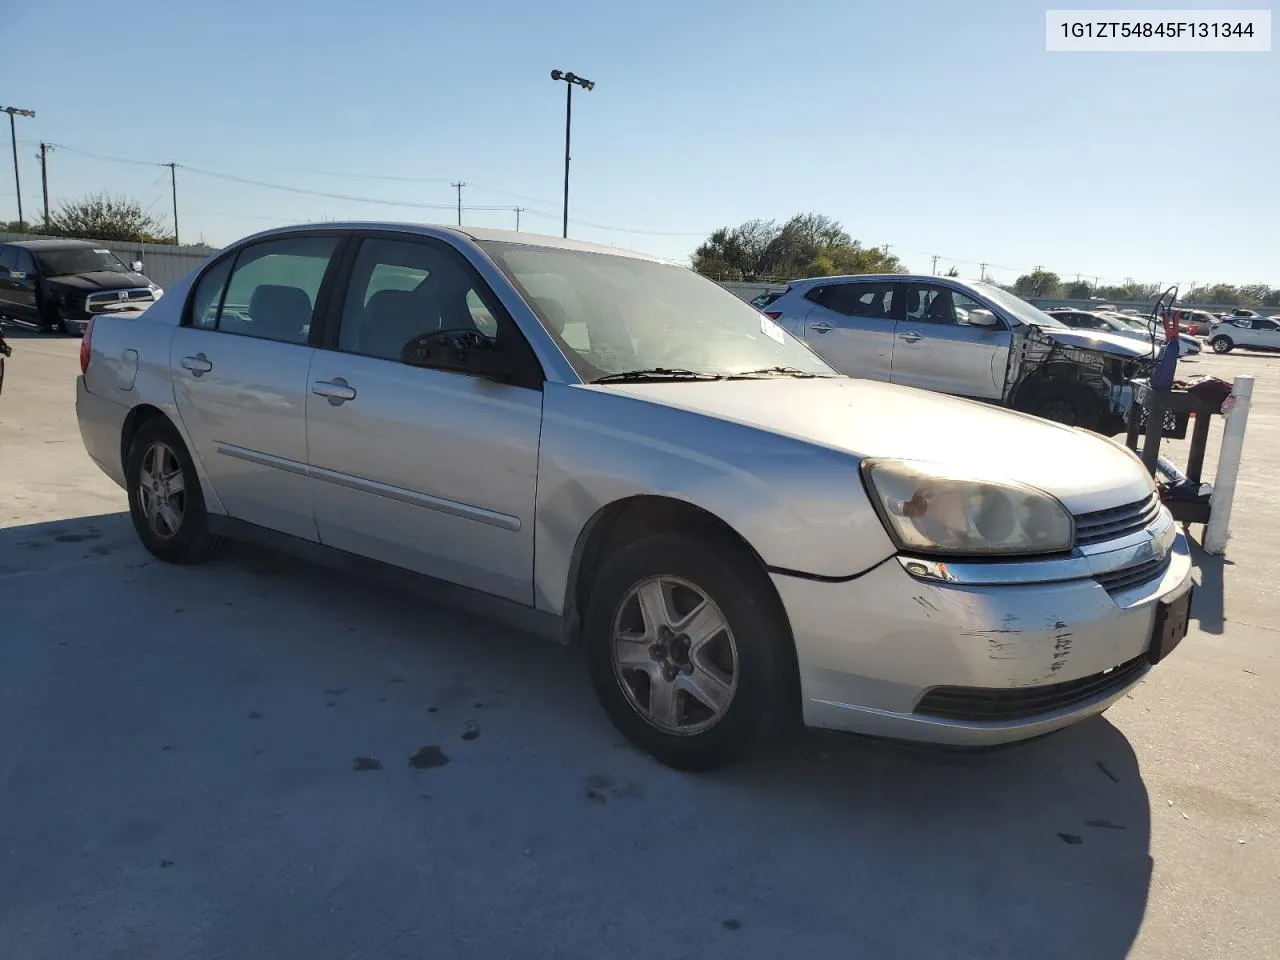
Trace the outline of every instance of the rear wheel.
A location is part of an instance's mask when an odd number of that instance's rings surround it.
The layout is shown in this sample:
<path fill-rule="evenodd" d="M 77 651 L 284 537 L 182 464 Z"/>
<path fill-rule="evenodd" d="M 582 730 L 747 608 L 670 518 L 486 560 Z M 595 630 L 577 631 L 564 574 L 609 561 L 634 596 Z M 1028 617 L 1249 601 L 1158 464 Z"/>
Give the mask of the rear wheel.
<path fill-rule="evenodd" d="M 159 559 L 175 563 L 194 563 L 205 559 L 222 541 L 210 532 L 207 512 L 193 461 L 175 428 L 164 418 L 156 418 L 142 425 L 131 444 L 126 464 L 126 480 L 131 517 L 137 533 L 146 548 Z"/>
<path fill-rule="evenodd" d="M 701 538 L 672 534 L 655 534 L 631 543 L 613 555 L 600 572 L 589 598 L 583 633 L 593 685 L 608 716 L 629 741 L 666 765 L 685 770 L 710 769 L 742 757 L 782 724 L 794 686 L 786 681 L 794 675 L 788 628 L 768 582 L 739 546 L 719 537 Z"/>
<path fill-rule="evenodd" d="M 1229 337 L 1220 335 L 1213 338 L 1210 343 L 1215 353 L 1224 354 L 1228 353 L 1234 348 L 1234 343 Z"/>

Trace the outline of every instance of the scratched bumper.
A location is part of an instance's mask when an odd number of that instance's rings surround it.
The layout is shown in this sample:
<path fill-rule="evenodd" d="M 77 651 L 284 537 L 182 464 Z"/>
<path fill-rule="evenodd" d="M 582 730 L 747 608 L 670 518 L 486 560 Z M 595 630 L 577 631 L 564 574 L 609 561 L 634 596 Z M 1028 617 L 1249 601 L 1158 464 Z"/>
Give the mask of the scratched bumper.
<path fill-rule="evenodd" d="M 974 746 L 1007 742 L 1045 734 L 1103 711 L 1138 682 L 1147 670 L 1129 673 L 1124 681 L 1069 706 L 1022 719 L 994 721 L 944 719 L 916 712 L 922 697 L 935 686 L 1023 690 L 1090 678 L 1142 656 L 1149 647 L 1158 600 L 1177 596 L 1190 587 L 1190 558 L 1185 539 L 1178 535 L 1167 571 L 1160 579 L 1114 596 L 1091 579 L 1035 585 L 973 587 L 919 582 L 891 560 L 850 583 L 826 583 L 778 575 L 773 578 L 791 621 L 799 661 L 805 721 L 808 726 L 905 739 Z"/>

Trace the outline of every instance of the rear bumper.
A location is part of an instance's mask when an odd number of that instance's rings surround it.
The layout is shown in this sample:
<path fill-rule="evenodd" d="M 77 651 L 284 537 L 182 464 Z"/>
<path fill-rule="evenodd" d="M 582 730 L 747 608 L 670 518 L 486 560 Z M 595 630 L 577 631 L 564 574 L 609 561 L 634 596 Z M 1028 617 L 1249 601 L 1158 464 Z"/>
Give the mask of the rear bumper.
<path fill-rule="evenodd" d="M 1185 540 L 1178 535 L 1167 570 L 1156 580 L 1113 595 L 1092 579 L 1025 585 L 969 586 L 924 582 L 911 577 L 894 558 L 849 583 L 826 583 L 775 574 L 773 578 L 791 622 L 800 667 L 804 719 L 808 726 L 895 738 L 967 746 L 991 745 L 1039 736 L 1102 712 L 1141 680 L 1150 668 L 1145 661 L 1159 600 L 1178 596 L 1190 588 L 1190 557 Z M 984 703 L 993 700 L 1005 704 L 1001 711 L 937 709 L 937 704 Z M 1013 715 L 1014 719 L 982 719 Z"/>
<path fill-rule="evenodd" d="M 129 411 L 128 407 L 94 395 L 87 390 L 84 377 L 80 374 L 76 381 L 76 413 L 82 441 L 87 453 L 97 466 L 122 488 L 126 487 L 122 459 L 121 444 L 124 423 Z"/>

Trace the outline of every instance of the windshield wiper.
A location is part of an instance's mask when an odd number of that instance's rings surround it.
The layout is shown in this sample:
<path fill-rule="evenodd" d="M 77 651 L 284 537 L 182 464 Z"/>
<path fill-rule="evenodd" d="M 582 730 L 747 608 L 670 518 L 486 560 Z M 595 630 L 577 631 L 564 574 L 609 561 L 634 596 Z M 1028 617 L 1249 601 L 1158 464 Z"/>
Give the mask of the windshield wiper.
<path fill-rule="evenodd" d="M 730 375 L 727 379 L 741 379 L 770 376 L 789 376 L 799 378 L 810 378 L 835 376 L 831 374 L 821 374 L 802 370 L 796 367 L 784 366 L 774 366 L 754 370 L 744 371 Z"/>
<path fill-rule="evenodd" d="M 617 372 L 604 375 L 593 380 L 592 383 L 616 382 L 673 381 L 695 381 L 724 379 L 722 374 L 702 373 L 685 369 L 657 367 Z"/>

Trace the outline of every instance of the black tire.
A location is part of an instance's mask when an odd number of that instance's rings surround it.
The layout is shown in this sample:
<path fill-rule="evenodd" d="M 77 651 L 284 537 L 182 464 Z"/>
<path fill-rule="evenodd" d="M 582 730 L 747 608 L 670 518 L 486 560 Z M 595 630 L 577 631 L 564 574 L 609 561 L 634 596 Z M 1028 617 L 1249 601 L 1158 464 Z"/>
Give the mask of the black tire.
<path fill-rule="evenodd" d="M 1072 382 L 1055 382 L 1048 383 L 1033 412 L 1036 415 L 1053 421 L 1090 430 L 1095 430 L 1099 427 L 1100 417 L 1097 403 L 1093 395 L 1083 385 Z"/>
<path fill-rule="evenodd" d="M 756 563 L 726 537 L 657 533 L 633 542 L 611 555 L 599 573 L 589 598 L 582 632 L 593 686 L 609 719 L 630 742 L 667 766 L 690 771 L 712 769 L 741 758 L 771 736 L 786 729 L 800 706 L 790 630 L 772 587 Z M 617 667 L 614 627 L 640 611 L 633 590 L 660 577 L 692 586 L 717 607 L 728 627 L 692 658 L 686 650 L 686 672 L 699 683 L 707 683 L 705 671 L 694 676 L 692 659 L 718 658 L 713 668 L 719 676 L 733 676 L 732 690 L 718 716 L 686 692 L 672 694 L 673 715 L 691 721 L 686 732 L 670 732 L 657 725 L 642 711 L 653 708 L 653 684 L 663 682 L 638 668 Z M 679 611 L 678 593 L 688 592 L 677 582 L 672 587 L 672 609 Z M 661 674 L 670 662 L 656 660 L 651 669 Z M 643 640 L 635 649 L 654 650 Z M 672 642 L 678 647 L 680 635 L 672 635 Z M 731 661 L 732 671 L 721 669 Z"/>
<path fill-rule="evenodd" d="M 1220 335 L 1215 337 L 1210 341 L 1210 345 L 1216 354 L 1225 354 L 1230 352 L 1235 347 L 1233 342 L 1228 336 Z"/>
<path fill-rule="evenodd" d="M 209 557 L 223 542 L 211 533 L 206 509 L 195 466 L 178 432 L 166 418 L 158 417 L 145 423 L 134 438 L 127 455 L 125 472 L 130 513 L 136 531 L 144 546 L 156 557 L 170 563 L 197 563 Z M 162 496 L 143 473 L 155 475 L 155 456 L 163 456 L 167 468 L 175 468 L 181 477 L 181 491 Z M 157 520 L 158 512 L 150 511 L 147 504 L 157 497 L 172 509 Z M 168 528 L 175 513 L 178 519 L 174 530 Z M 164 473 L 173 477 L 175 469 L 165 469 Z"/>
<path fill-rule="evenodd" d="M 53 302 L 46 302 L 40 311 L 41 327 L 44 332 L 51 333 L 60 333 L 68 336 L 71 332 L 59 306 Z"/>

